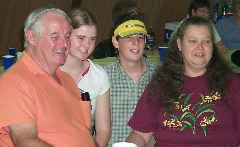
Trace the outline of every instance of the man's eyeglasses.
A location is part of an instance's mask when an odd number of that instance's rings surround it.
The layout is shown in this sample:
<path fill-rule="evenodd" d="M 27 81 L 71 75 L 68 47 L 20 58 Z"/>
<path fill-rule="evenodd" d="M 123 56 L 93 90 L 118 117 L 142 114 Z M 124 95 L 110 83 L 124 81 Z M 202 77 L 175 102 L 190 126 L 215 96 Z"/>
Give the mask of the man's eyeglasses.
<path fill-rule="evenodd" d="M 210 10 L 205 8 L 201 8 L 196 10 L 199 12 L 202 13 L 210 13 Z"/>

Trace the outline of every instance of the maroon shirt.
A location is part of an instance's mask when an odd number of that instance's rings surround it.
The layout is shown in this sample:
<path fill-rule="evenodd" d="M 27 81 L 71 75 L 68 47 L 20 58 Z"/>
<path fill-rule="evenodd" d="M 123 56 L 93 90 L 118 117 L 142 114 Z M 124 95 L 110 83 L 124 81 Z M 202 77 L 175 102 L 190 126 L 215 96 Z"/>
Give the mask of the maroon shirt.
<path fill-rule="evenodd" d="M 185 82 L 182 94 L 179 97 L 179 101 L 176 105 L 176 110 L 173 114 L 169 115 L 164 112 L 164 110 L 148 104 L 147 101 L 150 91 L 149 86 L 146 88 L 139 101 L 132 117 L 128 123 L 129 126 L 138 131 L 146 133 L 152 131 L 156 141 L 155 147 L 198 147 L 202 146 L 213 147 L 236 147 L 240 142 L 240 77 L 236 75 L 229 75 L 229 88 L 227 96 L 228 102 L 224 101 L 220 94 L 217 92 L 210 92 L 210 90 L 206 75 L 203 75 L 198 77 L 185 77 Z"/>

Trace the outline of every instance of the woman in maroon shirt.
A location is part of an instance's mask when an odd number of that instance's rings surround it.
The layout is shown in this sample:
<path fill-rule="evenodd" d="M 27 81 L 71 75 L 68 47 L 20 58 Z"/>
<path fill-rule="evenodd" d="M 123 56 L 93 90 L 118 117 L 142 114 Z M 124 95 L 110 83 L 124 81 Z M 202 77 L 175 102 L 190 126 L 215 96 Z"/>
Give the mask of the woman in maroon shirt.
<path fill-rule="evenodd" d="M 240 78 L 231 71 L 220 56 L 216 47 L 213 43 L 213 33 L 211 23 L 206 19 L 198 17 L 192 17 L 185 20 L 178 30 L 176 34 L 169 43 L 169 48 L 167 56 L 162 66 L 156 72 L 151 81 L 145 90 L 140 99 L 133 115 L 128 124 L 133 130 L 126 141 L 134 143 L 139 147 L 145 146 L 153 135 L 156 141 L 155 147 L 165 146 L 178 147 L 184 146 L 193 147 L 199 146 L 216 147 L 236 147 L 240 145 Z"/>

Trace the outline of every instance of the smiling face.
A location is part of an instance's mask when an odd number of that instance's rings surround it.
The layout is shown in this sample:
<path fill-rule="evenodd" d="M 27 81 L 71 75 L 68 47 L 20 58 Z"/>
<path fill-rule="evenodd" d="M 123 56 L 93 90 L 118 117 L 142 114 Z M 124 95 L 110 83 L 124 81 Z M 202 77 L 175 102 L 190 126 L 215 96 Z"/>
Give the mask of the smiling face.
<path fill-rule="evenodd" d="M 83 25 L 78 28 L 73 30 L 71 36 L 71 48 L 69 53 L 72 57 L 77 58 L 83 61 L 87 59 L 87 58 L 92 52 L 95 46 L 97 31 L 97 29 L 95 25 Z"/>
<path fill-rule="evenodd" d="M 141 60 L 142 55 L 145 47 L 145 36 L 140 34 L 132 34 L 134 35 L 130 35 L 123 38 L 118 38 L 120 39 L 116 40 L 116 37 L 112 37 L 113 45 L 118 49 L 119 53 L 120 60 L 128 61 L 132 61 L 135 62 Z"/>
<path fill-rule="evenodd" d="M 207 7 L 202 7 L 204 8 L 199 8 L 195 11 L 196 10 L 192 9 L 192 16 L 197 16 L 202 17 L 206 19 L 210 18 L 209 17 L 210 11 Z"/>
<path fill-rule="evenodd" d="M 185 71 L 186 74 L 192 76 L 197 76 L 202 74 L 205 73 L 207 64 L 208 64 L 212 56 L 213 48 L 213 44 L 211 35 L 210 31 L 208 27 L 204 25 L 189 25 L 186 29 L 182 40 L 178 39 L 177 40 L 177 44 L 179 49 L 182 53 L 184 63 Z"/>
<path fill-rule="evenodd" d="M 66 60 L 70 46 L 70 41 L 69 36 L 70 38 L 71 29 L 69 24 L 64 16 L 54 13 L 50 13 L 50 12 L 43 15 L 40 21 L 40 27 L 41 33 L 39 37 L 37 34 L 30 30 L 28 31 L 29 41 L 33 49 L 32 50 L 34 58 L 46 71 L 53 70 L 64 64 Z"/>

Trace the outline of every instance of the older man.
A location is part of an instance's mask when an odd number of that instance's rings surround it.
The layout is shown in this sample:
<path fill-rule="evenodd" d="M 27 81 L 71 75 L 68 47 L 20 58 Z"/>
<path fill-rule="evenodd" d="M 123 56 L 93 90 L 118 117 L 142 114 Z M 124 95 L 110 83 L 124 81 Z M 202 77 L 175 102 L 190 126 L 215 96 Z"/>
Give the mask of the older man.
<path fill-rule="evenodd" d="M 40 8 L 35 10 L 31 13 L 26 21 L 24 30 L 25 34 L 25 50 L 21 59 L 0 77 L 0 125 L 0 146 L 6 146 L 43 147 L 55 146 L 58 147 L 90 147 L 95 146 L 89 130 L 90 126 L 90 103 L 82 101 L 79 91 L 71 77 L 59 70 L 59 67 L 65 63 L 70 46 L 70 38 L 71 28 L 69 19 L 64 12 L 59 9 L 53 8 Z"/>

